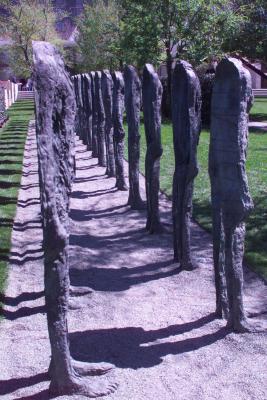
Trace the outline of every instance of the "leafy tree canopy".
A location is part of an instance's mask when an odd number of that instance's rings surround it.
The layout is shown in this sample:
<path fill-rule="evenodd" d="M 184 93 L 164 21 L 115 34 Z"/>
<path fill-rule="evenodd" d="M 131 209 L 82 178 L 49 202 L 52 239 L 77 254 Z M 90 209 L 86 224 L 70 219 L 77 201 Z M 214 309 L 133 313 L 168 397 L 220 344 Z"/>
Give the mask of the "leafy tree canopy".
<path fill-rule="evenodd" d="M 78 20 L 78 29 L 79 33 L 78 40 L 78 45 L 80 50 L 83 66 L 86 70 L 94 70 L 117 67 L 120 54 L 120 31 L 119 8 L 116 2 L 112 0 L 107 3 L 104 0 L 96 1 L 91 5 L 85 5 L 84 11 Z"/>
<path fill-rule="evenodd" d="M 60 43 L 55 29 L 55 25 L 57 17 L 52 6 L 52 1 L 48 0 L 22 0 L 14 1 L 0 0 L 0 6 L 6 13 L 1 15 L 0 20 L 1 34 L 7 37 L 11 40 L 10 51 L 10 58 L 11 66 L 15 74 L 19 76 L 30 77 L 33 63 L 32 58 L 32 40 L 41 40 Z"/>
<path fill-rule="evenodd" d="M 235 7 L 242 10 L 243 19 L 235 35 L 228 37 L 224 46 L 225 50 L 238 52 L 244 56 L 253 59 L 260 59 L 267 62 L 267 0 L 240 0 L 235 2 Z"/>

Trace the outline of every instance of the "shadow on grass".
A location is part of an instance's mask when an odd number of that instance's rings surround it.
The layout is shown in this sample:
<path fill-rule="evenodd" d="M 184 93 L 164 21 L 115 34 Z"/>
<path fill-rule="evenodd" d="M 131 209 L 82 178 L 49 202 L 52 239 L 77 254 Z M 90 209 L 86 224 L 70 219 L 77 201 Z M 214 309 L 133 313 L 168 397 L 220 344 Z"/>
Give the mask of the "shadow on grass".
<path fill-rule="evenodd" d="M 267 121 L 267 113 L 254 113 L 256 114 L 251 114 L 249 118 L 249 121 L 252 122 L 260 122 Z"/>
<path fill-rule="evenodd" d="M 266 278 L 267 264 L 267 201 L 267 197 L 265 193 L 261 195 L 253 198 L 255 207 L 248 219 L 246 225 L 246 255 L 248 262 L 256 266 L 255 270 L 261 273 L 265 273 Z"/>
<path fill-rule="evenodd" d="M 246 232 L 245 255 L 245 259 L 253 270 L 260 273 L 266 277 L 267 265 L 267 245 L 266 247 L 267 239 L 267 196 L 263 192 L 263 194 L 253 198 L 254 204 L 254 209 L 246 221 Z M 208 200 L 199 201 L 198 199 L 194 201 L 193 216 L 194 220 L 210 233 L 212 232 L 212 223 L 211 206 Z"/>
<path fill-rule="evenodd" d="M 266 128 L 256 127 L 252 126 L 254 127 L 249 127 L 249 133 L 252 134 L 252 133 L 255 134 L 267 134 L 267 130 Z"/>
<path fill-rule="evenodd" d="M 4 288 L 7 275 L 7 264 L 9 257 L 9 253 L 12 229 L 14 216 L 15 216 L 18 192 L 20 185 L 21 173 L 24 148 L 29 122 L 34 112 L 34 105 L 33 101 L 25 101 L 18 103 L 14 103 L 8 112 L 10 118 L 8 122 L 0 132 L 0 213 L 1 217 L 0 222 L 0 273 L 0 293 Z"/>

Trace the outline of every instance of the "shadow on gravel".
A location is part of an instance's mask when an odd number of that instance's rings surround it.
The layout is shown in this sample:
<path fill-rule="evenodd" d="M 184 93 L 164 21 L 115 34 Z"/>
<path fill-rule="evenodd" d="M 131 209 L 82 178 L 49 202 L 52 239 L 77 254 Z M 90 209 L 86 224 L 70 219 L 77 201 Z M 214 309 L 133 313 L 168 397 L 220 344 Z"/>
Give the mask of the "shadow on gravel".
<path fill-rule="evenodd" d="M 22 378 L 15 378 L 8 380 L 0 380 L 0 395 L 4 395 L 9 394 L 19 389 L 26 388 L 42 382 L 47 381 L 49 380 L 48 373 L 41 373 L 34 376 Z M 48 390 L 47 390 L 34 395 L 33 395 L 26 397 L 22 397 L 16 398 L 17 400 L 36 399 L 40 400 L 52 398 L 48 396 Z M 46 392 L 46 397 L 40 397 L 45 392 Z"/>
<path fill-rule="evenodd" d="M 1 302 L 6 305 L 11 306 L 17 306 L 21 303 L 27 301 L 33 301 L 38 299 L 44 296 L 44 291 L 39 291 L 41 292 L 23 293 L 22 293 L 16 297 L 10 297 L 6 296 L 2 293 L 0 293 L 0 302 Z"/>
<path fill-rule="evenodd" d="M 102 189 L 95 191 L 88 192 L 82 191 L 74 191 L 72 194 L 72 198 L 77 199 L 81 199 L 91 197 L 96 197 L 100 196 L 114 193 L 118 191 L 117 188 L 111 188 L 113 189 L 106 190 Z M 91 179 L 87 179 L 82 182 L 86 182 L 90 180 Z M 96 180 L 98 179 L 94 179 L 92 180 Z"/>
<path fill-rule="evenodd" d="M 13 228 L 14 230 L 22 232 L 27 231 L 25 230 L 40 228 L 41 226 L 41 219 L 37 218 L 39 219 L 35 219 L 20 223 L 19 222 L 15 222 Z"/>
<path fill-rule="evenodd" d="M 71 209 L 70 214 L 71 219 L 75 221 L 87 221 L 91 219 L 104 218 L 108 217 L 112 217 L 116 215 L 121 215 L 129 212 L 131 208 L 127 205 L 121 205 L 119 206 L 111 207 L 111 208 L 103 210 L 98 210 L 94 211 L 94 210 L 89 211 L 85 210 L 86 211 L 75 209 Z M 86 198 L 88 197 L 86 193 L 82 192 L 75 192 L 75 196 L 78 196 L 75 198 L 79 198 L 81 199 Z M 118 212 L 114 212 L 114 211 L 118 211 Z"/>
<path fill-rule="evenodd" d="M 31 307 L 23 307 L 15 311 L 12 311 L 4 310 L 0 308 L 0 315 L 1 315 L 8 320 L 12 321 L 17 319 L 19 318 L 31 316 L 39 313 L 43 313 L 42 314 L 46 312 L 46 309 L 44 305 L 43 306 Z"/>
<path fill-rule="evenodd" d="M 211 322 L 215 319 L 215 314 L 212 313 L 195 321 L 179 325 L 173 325 L 162 329 L 147 331 L 140 327 L 134 327 L 106 329 L 70 333 L 70 340 L 71 352 L 75 359 L 88 362 L 110 362 L 120 368 L 129 368 L 134 369 L 145 368 L 149 368 L 159 364 L 163 361 L 162 358 L 168 355 L 177 355 L 193 351 L 210 345 L 226 337 L 230 332 L 227 328 L 223 327 L 215 332 L 197 337 L 167 342 L 166 339 L 172 336 L 180 335 L 203 326 Z M 160 339 L 165 341 L 159 343 Z"/>
<path fill-rule="evenodd" d="M 71 285 L 75 286 L 85 286 L 87 285 L 94 290 L 99 291 L 115 292 L 120 291 L 125 291 L 134 285 L 136 285 L 164 278 L 179 274 L 182 270 L 178 268 L 178 264 L 174 264 L 172 260 L 165 261 L 151 263 L 133 268 L 128 268 L 124 267 L 116 269 L 110 268 L 96 268 L 92 267 L 87 270 L 80 270 L 72 268 L 70 272 Z"/>

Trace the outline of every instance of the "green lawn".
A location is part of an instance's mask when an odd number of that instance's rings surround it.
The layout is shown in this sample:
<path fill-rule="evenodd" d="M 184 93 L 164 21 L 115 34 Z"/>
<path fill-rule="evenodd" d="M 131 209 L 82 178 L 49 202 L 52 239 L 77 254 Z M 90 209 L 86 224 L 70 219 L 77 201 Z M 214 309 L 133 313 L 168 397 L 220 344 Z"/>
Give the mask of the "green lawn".
<path fill-rule="evenodd" d="M 32 118 L 34 110 L 34 105 L 32 101 L 22 101 L 12 104 L 14 105 L 8 110 L 9 120 L 5 127 L 0 130 L 0 297 L 4 290 L 7 276 L 7 265 L 10 247 L 10 242 L 14 216 L 15 216 L 17 200 L 21 177 L 24 147 L 29 121 Z"/>
<path fill-rule="evenodd" d="M 253 269 L 267 278 L 267 165 L 266 161 L 267 147 L 267 134 L 261 134 L 250 132 L 247 166 L 247 171 L 250 187 L 251 194 L 253 197 L 255 205 L 255 209 L 247 221 L 246 250 L 246 259 Z M 198 148 L 198 159 L 200 170 L 199 174 L 195 181 L 193 217 L 200 225 L 211 232 L 210 187 L 208 173 L 208 157 L 209 135 L 208 131 L 202 131 Z M 169 196 L 171 196 L 172 186 L 172 180 L 174 169 L 174 159 L 172 139 L 172 129 L 171 124 L 165 122 L 162 126 L 162 142 L 164 151 L 161 162 L 161 189 Z M 142 123 L 141 128 L 141 170 L 144 174 L 144 165 L 146 146 L 145 142 L 144 127 Z M 257 102 L 257 111 L 261 105 L 261 102 Z"/>
<path fill-rule="evenodd" d="M 250 113 L 250 120 L 253 121 L 267 121 L 267 99 L 265 98 L 255 98 L 253 106 Z"/>

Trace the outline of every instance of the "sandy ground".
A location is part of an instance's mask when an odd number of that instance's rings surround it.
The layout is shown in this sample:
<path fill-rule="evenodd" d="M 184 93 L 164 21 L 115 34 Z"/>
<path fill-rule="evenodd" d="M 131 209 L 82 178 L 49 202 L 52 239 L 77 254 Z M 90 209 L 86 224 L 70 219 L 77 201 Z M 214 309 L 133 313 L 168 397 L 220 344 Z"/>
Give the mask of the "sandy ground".
<path fill-rule="evenodd" d="M 267 333 L 237 335 L 226 330 L 224 321 L 214 319 L 215 296 L 212 267 L 212 247 L 209 235 L 193 224 L 192 245 L 195 264 L 200 267 L 192 272 L 181 272 L 176 264 L 172 264 L 172 242 L 170 233 L 150 236 L 144 230 L 145 212 L 130 211 L 127 205 L 128 192 L 119 192 L 114 189 L 114 179 L 107 179 L 104 168 L 100 168 L 81 143 L 77 141 L 77 178 L 74 185 L 71 206 L 71 281 L 74 286 L 87 286 L 93 290 L 91 294 L 71 300 L 73 308 L 69 314 L 70 344 L 73 356 L 79 360 L 96 362 L 101 361 L 111 362 L 117 367 L 109 378 L 118 382 L 118 390 L 106 399 L 116 400 L 267 400 Z M 8 287 L 6 293 L 4 314 L 6 318 L 0 325 L 0 398 L 6 400 L 49 399 L 47 373 L 50 357 L 43 294 L 43 270 L 36 148 L 34 127 L 31 123 L 25 150 L 23 175 L 13 233 L 13 240 Z M 246 270 L 245 299 L 248 314 L 255 319 L 260 319 L 266 325 L 267 286 L 255 275 Z M 161 195 L 161 218 L 169 230 L 171 225 L 170 203 Z M 82 396 L 61 397 L 61 399 L 82 399 Z M 144 198 L 144 180 L 142 176 L 141 183 Z"/>

